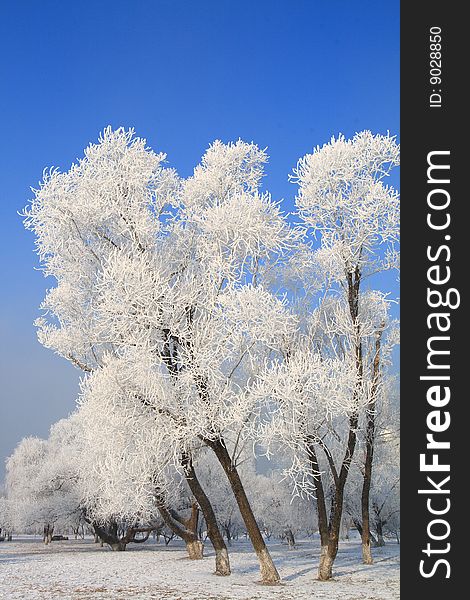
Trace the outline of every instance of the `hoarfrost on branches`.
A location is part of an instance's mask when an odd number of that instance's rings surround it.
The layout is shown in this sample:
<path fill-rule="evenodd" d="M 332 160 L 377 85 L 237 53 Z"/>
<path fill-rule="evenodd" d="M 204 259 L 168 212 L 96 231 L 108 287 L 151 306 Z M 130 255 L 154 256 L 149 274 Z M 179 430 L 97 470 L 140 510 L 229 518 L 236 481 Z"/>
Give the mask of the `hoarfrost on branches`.
<path fill-rule="evenodd" d="M 346 273 L 359 269 L 364 276 L 374 271 L 395 266 L 395 248 L 399 235 L 399 194 L 393 187 L 384 183 L 393 168 L 399 164 L 399 148 L 393 135 L 374 135 L 369 131 L 362 131 L 349 140 L 342 135 L 321 147 L 316 147 L 312 154 L 308 154 L 299 160 L 292 179 L 299 187 L 297 202 L 299 213 L 315 234 L 322 237 L 322 262 L 333 263 L 335 258 Z M 388 254 L 381 259 L 376 252 L 380 246 Z M 328 253 L 332 256 L 326 259 Z"/>
<path fill-rule="evenodd" d="M 9 461 L 9 486 L 29 503 L 20 510 L 23 520 L 54 523 L 60 519 L 55 499 L 60 497 L 66 511 L 83 510 L 90 523 L 136 525 L 149 523 L 192 491 L 210 521 L 212 507 L 204 491 L 214 475 L 222 492 L 211 497 L 228 538 L 238 526 L 246 528 L 258 556 L 264 583 L 276 583 L 279 579 L 255 517 L 268 537 L 274 531 L 287 536 L 291 547 L 307 508 L 316 507 L 322 547 L 320 579 L 329 579 L 337 550 L 346 482 L 351 469 L 362 472 L 355 445 L 361 444 L 370 467 L 376 415 L 387 383 L 384 373 L 398 337 L 396 324 L 389 317 L 390 298 L 383 291 L 362 290 L 364 277 L 398 266 L 398 193 L 384 182 L 398 162 L 398 146 L 394 137 L 363 132 L 348 140 L 341 135 L 299 160 L 292 179 L 298 184 L 296 206 L 301 225 L 291 226 L 280 206 L 261 185 L 268 154 L 253 143 L 216 141 L 209 147 L 191 176 L 184 179 L 165 164 L 166 154 L 154 152 L 130 130 L 108 128 L 69 171 L 48 170 L 24 214 L 26 227 L 33 231 L 44 274 L 55 278 L 57 286 L 48 291 L 37 323 L 39 340 L 83 371 L 78 413 L 52 431 L 49 441 L 25 439 Z M 253 465 L 253 453 L 283 458 L 268 477 L 259 475 Z M 219 545 L 216 564 L 230 573 L 226 548 Z M 187 544 L 199 543 L 195 532 L 190 533 Z M 216 519 L 207 529 L 217 534 Z M 326 501 L 331 501 L 331 516 L 327 516 Z M 36 478 L 28 483 L 28 468 Z M 67 469 L 73 476 L 65 486 Z"/>

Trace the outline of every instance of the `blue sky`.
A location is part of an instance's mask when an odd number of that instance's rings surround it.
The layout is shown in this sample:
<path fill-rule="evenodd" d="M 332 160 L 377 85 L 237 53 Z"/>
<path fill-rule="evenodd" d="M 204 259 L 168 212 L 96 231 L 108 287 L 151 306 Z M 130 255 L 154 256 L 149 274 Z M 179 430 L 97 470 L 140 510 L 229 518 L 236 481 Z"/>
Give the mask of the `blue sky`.
<path fill-rule="evenodd" d="M 208 144 L 217 138 L 227 141 L 242 138 L 268 148 L 270 159 L 265 185 L 277 199 L 284 198 L 286 211 L 291 208 L 296 189 L 286 178 L 299 157 L 339 132 L 349 136 L 362 129 L 399 133 L 399 0 L 384 2 L 333 0 L 200 0 L 103 0 L 97 1 L 3 0 L 0 10 L 1 79 L 0 109 L 2 129 L 0 147 L 0 237 L 2 264 L 0 375 L 0 462 L 26 434 L 45 436 L 51 423 L 72 411 L 78 389 L 78 371 L 37 343 L 33 323 L 46 288 L 54 285 L 33 268 L 37 265 L 32 235 L 24 230 L 17 212 L 26 205 L 46 166 L 67 169 L 106 125 L 133 127 L 155 150 L 167 152 L 169 163 L 185 176 L 190 174 Z M 387 279 L 384 284 L 397 290 L 393 279 Z"/>

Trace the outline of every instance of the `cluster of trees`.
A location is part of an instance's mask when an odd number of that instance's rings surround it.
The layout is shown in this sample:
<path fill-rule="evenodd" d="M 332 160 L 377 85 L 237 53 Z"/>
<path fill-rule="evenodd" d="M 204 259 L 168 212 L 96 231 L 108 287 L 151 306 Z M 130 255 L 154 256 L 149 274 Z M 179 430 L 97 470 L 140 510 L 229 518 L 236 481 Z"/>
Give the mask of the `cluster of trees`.
<path fill-rule="evenodd" d="M 68 172 L 48 171 L 25 214 L 26 227 L 35 233 L 37 249 L 45 274 L 58 282 L 47 294 L 37 323 L 39 340 L 83 371 L 77 413 L 53 427 L 49 440 L 24 439 L 7 464 L 7 494 L 23 526 L 40 521 L 50 528 L 62 518 L 86 520 L 114 550 L 147 538 L 150 530 L 169 531 L 185 540 L 191 558 L 202 558 L 201 530 L 206 532 L 216 552 L 216 574 L 229 575 L 230 565 L 226 542 L 238 531 L 246 532 L 258 557 L 263 583 L 277 583 L 280 578 L 264 540 L 272 534 L 282 535 L 293 544 L 296 532 L 318 530 L 321 544 L 319 578 L 330 579 L 345 515 L 361 530 L 364 562 L 371 563 L 371 536 L 380 544 L 387 523 L 398 533 L 396 403 L 390 367 L 392 349 L 399 340 L 386 293 L 371 289 L 378 272 L 398 268 L 399 194 L 384 182 L 399 161 L 399 149 L 394 137 L 363 132 L 348 140 L 341 136 L 300 159 L 291 179 L 298 185 L 295 213 L 289 220 L 261 185 L 267 154 L 252 143 L 212 143 L 191 177 L 183 179 L 131 131 L 107 129 Z M 257 473 L 253 456 L 263 454 L 273 463 L 270 474 Z"/>

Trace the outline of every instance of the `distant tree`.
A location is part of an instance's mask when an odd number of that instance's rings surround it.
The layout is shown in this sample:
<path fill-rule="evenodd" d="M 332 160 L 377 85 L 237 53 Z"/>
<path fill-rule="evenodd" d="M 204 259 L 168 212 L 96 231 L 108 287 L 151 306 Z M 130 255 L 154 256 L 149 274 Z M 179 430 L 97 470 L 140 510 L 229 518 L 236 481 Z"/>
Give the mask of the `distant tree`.
<path fill-rule="evenodd" d="M 0 539 L 3 539 L 3 541 L 11 541 L 13 532 L 12 508 L 6 496 L 2 494 L 0 497 Z"/>
<path fill-rule="evenodd" d="M 50 437 L 47 441 L 32 437 L 24 438 L 6 462 L 6 489 L 8 501 L 11 508 L 11 518 L 16 529 L 23 530 L 42 528 L 44 543 L 50 543 L 56 526 L 66 527 L 73 521 L 79 520 L 81 514 L 79 481 L 76 467 L 79 448 L 77 442 L 80 434 L 74 415 L 68 419 L 63 419 L 51 427 Z"/>
<path fill-rule="evenodd" d="M 306 499 L 298 496 L 293 498 L 289 480 L 283 478 L 281 471 L 274 470 L 267 475 L 257 474 L 253 475 L 253 482 L 250 486 L 253 495 L 257 500 L 255 504 L 255 512 L 258 520 L 268 538 L 274 535 L 286 541 L 290 550 L 296 547 L 296 537 L 301 533 L 305 533 L 314 528 L 315 517 L 312 503 Z"/>

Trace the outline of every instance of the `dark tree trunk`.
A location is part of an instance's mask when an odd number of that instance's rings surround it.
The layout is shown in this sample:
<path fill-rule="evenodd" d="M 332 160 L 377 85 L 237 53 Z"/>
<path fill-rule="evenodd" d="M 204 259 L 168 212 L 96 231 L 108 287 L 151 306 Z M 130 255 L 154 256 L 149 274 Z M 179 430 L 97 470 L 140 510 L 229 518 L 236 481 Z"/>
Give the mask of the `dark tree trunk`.
<path fill-rule="evenodd" d="M 383 329 L 383 325 L 377 334 L 372 369 L 371 401 L 367 411 L 366 420 L 366 432 L 365 437 L 366 451 L 361 499 L 362 521 L 362 555 L 364 564 L 372 564 L 373 560 L 371 550 L 370 516 L 370 492 L 372 479 L 372 475 L 376 424 L 375 426 L 376 407 L 380 370 L 380 360 L 381 338 Z"/>
<path fill-rule="evenodd" d="M 264 584 L 279 584 L 280 578 L 261 534 L 236 468 L 232 463 L 230 456 L 222 439 L 214 440 L 201 436 L 201 440 L 214 451 L 226 474 L 237 502 L 241 514 L 246 526 L 259 561 L 262 580 Z M 168 330 L 164 330 L 164 334 L 167 341 L 162 354 L 171 376 L 178 377 L 178 353 L 176 346 L 180 341 Z M 195 376 L 195 383 L 200 397 L 205 403 L 210 404 L 207 381 L 206 376 Z M 194 307 L 188 307 L 188 322 L 192 322 L 194 311 Z M 185 343 L 184 345 L 193 359 L 191 343 Z"/>
<path fill-rule="evenodd" d="M 321 477 L 319 465 L 313 438 L 307 439 L 308 451 L 313 478 L 317 508 L 318 525 L 321 544 L 322 548 L 326 546 L 328 542 L 328 518 L 325 495 L 322 478 Z"/>
<path fill-rule="evenodd" d="M 116 523 L 112 522 L 108 527 L 105 527 L 96 523 L 93 523 L 94 530 L 96 535 L 100 538 L 102 542 L 108 544 L 113 551 L 125 551 L 127 545 L 127 541 L 120 538 L 118 534 L 118 528 Z"/>
<path fill-rule="evenodd" d="M 357 439 L 358 415 L 355 411 L 349 418 L 349 430 L 346 448 L 339 473 L 336 470 L 331 457 L 327 456 L 329 465 L 334 479 L 335 487 L 331 505 L 328 532 L 328 542 L 326 547 L 322 547 L 319 570 L 319 580 L 329 580 L 332 576 L 332 568 L 337 555 L 344 500 L 344 491 L 350 467 L 354 455 Z M 356 382 L 354 396 L 358 401 L 363 381 L 363 353 L 360 326 L 358 321 L 359 309 L 359 299 L 361 279 L 361 272 L 357 266 L 354 271 L 347 275 L 348 302 L 350 314 L 356 337 L 354 349 L 356 372 Z"/>
<path fill-rule="evenodd" d="M 171 531 L 171 535 L 166 535 L 164 532 L 163 534 L 165 545 L 166 546 L 170 545 L 169 544 L 175 536 L 175 532 Z"/>
<path fill-rule="evenodd" d="M 356 433 L 358 422 L 357 415 L 353 415 L 350 420 L 350 427 L 346 452 L 342 464 L 340 472 L 335 482 L 335 490 L 333 495 L 330 515 L 328 544 L 323 563 L 321 561 L 319 572 L 319 578 L 326 581 L 332 577 L 332 568 L 337 555 L 341 522 L 343 510 L 345 486 L 356 444 L 357 437 Z"/>
<path fill-rule="evenodd" d="M 227 540 L 228 545 L 231 546 L 231 542 L 232 538 L 231 533 L 230 524 L 225 524 L 223 528 L 224 528 L 225 533 Z"/>
<path fill-rule="evenodd" d="M 269 553 L 255 518 L 241 480 L 237 470 L 231 459 L 224 442 L 220 440 L 206 442 L 212 449 L 216 455 L 228 479 L 249 536 L 259 561 L 262 581 L 265 584 L 279 584 L 280 577 Z"/>
<path fill-rule="evenodd" d="M 370 514 L 369 503 L 372 472 L 373 450 L 373 443 L 366 441 L 366 453 L 363 483 L 361 498 L 362 524 L 362 530 L 361 534 L 362 544 L 362 555 L 363 563 L 371 565 L 373 561 L 371 550 Z M 368 420 L 369 422 L 375 419 L 372 415 Z M 368 424 L 367 428 L 370 432 L 370 427 L 375 427 Z"/>
<path fill-rule="evenodd" d="M 328 567 L 328 562 L 327 558 L 328 554 L 329 530 L 328 516 L 327 511 L 325 493 L 317 456 L 313 438 L 307 440 L 310 463 L 313 477 L 316 501 L 318 524 L 321 548 L 319 568 L 319 578 L 321 579 L 327 575 L 328 571 L 331 573 L 331 567 Z"/>
<path fill-rule="evenodd" d="M 101 544 L 106 543 L 110 546 L 113 551 L 125 551 L 128 543 L 142 543 L 148 540 L 151 531 L 153 531 L 154 527 L 128 527 L 125 532 L 123 531 L 119 532 L 118 525 L 114 522 L 112 522 L 106 527 L 96 523 L 92 523 L 95 534 L 95 540 L 100 540 Z M 137 533 L 144 533 L 144 537 L 140 538 L 136 538 Z"/>
<path fill-rule="evenodd" d="M 182 457 L 183 468 L 185 468 L 186 480 L 202 511 L 207 527 L 207 532 L 216 553 L 216 569 L 215 574 L 223 576 L 227 576 L 231 574 L 228 551 L 220 531 L 214 511 L 212 506 L 197 477 L 192 460 L 187 454 Z"/>
<path fill-rule="evenodd" d="M 362 539 L 362 531 L 363 531 L 362 527 L 362 523 L 357 519 L 353 519 L 354 526 L 355 526 L 358 532 Z"/>
<path fill-rule="evenodd" d="M 321 581 L 329 580 L 332 576 L 332 568 L 337 554 L 343 510 L 345 486 L 356 444 L 358 419 L 357 414 L 350 417 L 347 446 L 339 474 L 330 456 L 328 461 L 334 480 L 334 491 L 331 503 L 330 516 L 327 516 L 326 501 L 322 477 L 320 473 L 316 451 L 313 437 L 308 440 L 308 449 L 317 500 L 317 510 L 319 530 L 321 542 L 321 550 L 318 577 Z"/>
<path fill-rule="evenodd" d="M 295 547 L 295 538 L 293 533 L 291 529 L 289 528 L 285 530 L 285 535 L 288 545 L 289 549 L 294 549 Z"/>
<path fill-rule="evenodd" d="M 43 542 L 47 545 L 51 543 L 54 529 L 54 525 L 46 524 L 44 527 Z"/>
<path fill-rule="evenodd" d="M 337 555 L 344 501 L 344 491 L 351 463 L 354 455 L 357 439 L 357 431 L 359 416 L 355 411 L 349 418 L 349 430 L 346 448 L 339 474 L 328 451 L 324 448 L 334 481 L 334 487 L 329 520 L 325 518 L 326 508 L 324 490 L 321 475 L 318 475 L 318 462 L 312 443 L 309 450 L 313 474 L 317 473 L 316 478 L 317 508 L 321 541 L 322 545 L 319 568 L 319 580 L 331 580 L 333 565 Z M 353 397 L 358 400 L 363 382 L 363 352 L 360 327 L 358 320 L 359 310 L 359 298 L 361 279 L 361 273 L 358 267 L 352 272 L 348 273 L 347 280 L 347 297 L 350 314 L 356 337 L 354 348 L 356 375 L 356 383 Z M 325 533 L 325 519 L 328 524 L 327 533 Z M 317 498 L 320 491 L 320 502 Z"/>
<path fill-rule="evenodd" d="M 187 520 L 180 517 L 176 512 L 169 509 L 162 498 L 157 495 L 157 507 L 166 525 L 170 528 L 173 533 L 182 539 L 185 543 L 189 558 L 194 560 L 203 558 L 203 543 L 198 539 L 197 532 L 197 507 L 193 504 L 191 518 Z"/>
<path fill-rule="evenodd" d="M 362 539 L 362 531 L 363 533 L 362 523 L 357 519 L 353 519 L 353 523 L 358 532 Z M 371 546 L 374 547 L 378 545 L 378 541 L 371 531 L 369 534 L 371 542 Z"/>
<path fill-rule="evenodd" d="M 385 542 L 383 532 L 383 524 L 382 518 L 381 520 L 380 517 L 376 519 L 376 523 L 377 541 L 377 546 L 381 547 L 385 545 Z"/>

